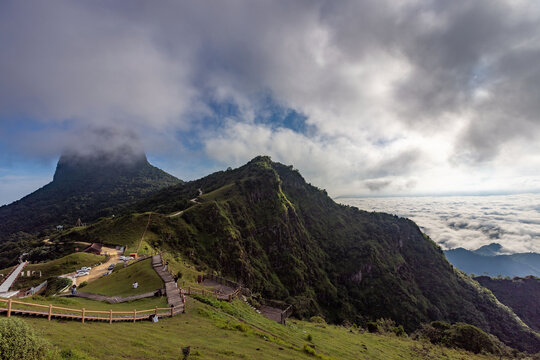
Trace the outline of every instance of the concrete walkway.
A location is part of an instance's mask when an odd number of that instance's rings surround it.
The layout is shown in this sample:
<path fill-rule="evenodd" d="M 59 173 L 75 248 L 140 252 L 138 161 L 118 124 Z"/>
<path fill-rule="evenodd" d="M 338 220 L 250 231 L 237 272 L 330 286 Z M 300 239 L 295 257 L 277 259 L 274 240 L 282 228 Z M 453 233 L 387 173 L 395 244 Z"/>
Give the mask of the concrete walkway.
<path fill-rule="evenodd" d="M 23 269 L 27 264 L 27 262 L 22 262 L 24 263 L 20 263 L 17 267 L 7 278 L 0 286 L 0 293 L 5 293 L 9 291 L 9 289 L 17 278 Z"/>

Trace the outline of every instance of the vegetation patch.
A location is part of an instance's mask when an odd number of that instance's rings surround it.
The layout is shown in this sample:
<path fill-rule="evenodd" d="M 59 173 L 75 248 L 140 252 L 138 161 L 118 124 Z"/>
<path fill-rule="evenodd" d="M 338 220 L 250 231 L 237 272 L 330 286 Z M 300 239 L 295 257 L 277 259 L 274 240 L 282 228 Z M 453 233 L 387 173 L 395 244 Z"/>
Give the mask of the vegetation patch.
<path fill-rule="evenodd" d="M 448 347 L 459 348 L 472 352 L 476 354 L 481 353 L 486 353 L 502 355 L 509 355 L 513 352 L 503 344 L 495 337 L 470 324 L 458 323 L 451 325 L 445 322 L 440 321 L 436 321 L 429 324 L 423 324 L 422 328 L 415 332 L 414 337 L 418 338 L 422 337 L 427 339 L 434 344 L 441 344 Z"/>
<path fill-rule="evenodd" d="M 17 318 L 2 318 L 0 321 L 0 359 L 34 360 L 45 359 L 48 352 L 49 345 L 45 340 L 37 336 L 32 328 L 25 322 Z"/>
<path fill-rule="evenodd" d="M 28 276 L 19 276 L 19 277 L 14 285 L 17 289 L 25 288 L 37 285 L 49 278 L 65 274 L 71 273 L 82 267 L 87 266 L 91 267 L 105 261 L 106 256 L 97 255 L 88 253 L 77 252 L 60 258 L 58 259 L 38 264 L 29 264 L 24 269 L 25 275 L 30 271 L 35 273 L 29 277 Z M 38 276 L 41 271 L 41 278 Z"/>

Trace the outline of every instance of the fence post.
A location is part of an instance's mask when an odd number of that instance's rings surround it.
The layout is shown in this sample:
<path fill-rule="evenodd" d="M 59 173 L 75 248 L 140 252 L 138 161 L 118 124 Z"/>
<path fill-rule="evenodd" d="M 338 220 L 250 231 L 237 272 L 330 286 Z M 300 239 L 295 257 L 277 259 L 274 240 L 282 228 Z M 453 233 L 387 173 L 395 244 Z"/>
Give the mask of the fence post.
<path fill-rule="evenodd" d="M 191 288 L 192 287 L 188 286 L 188 295 L 191 295 Z"/>
<path fill-rule="evenodd" d="M 12 301 L 11 297 L 8 301 L 8 308 L 7 317 L 9 318 L 11 315 Z"/>
<path fill-rule="evenodd" d="M 109 314 L 109 323 L 112 324 L 112 309 L 110 309 Z"/>
<path fill-rule="evenodd" d="M 158 313 L 157 306 L 155 308 L 155 315 L 157 316 Z"/>
<path fill-rule="evenodd" d="M 205 291 L 206 290 L 202 289 L 202 296 L 205 296 Z"/>
<path fill-rule="evenodd" d="M 229 294 L 228 297 L 228 301 L 231 302 L 232 300 L 232 294 Z"/>
<path fill-rule="evenodd" d="M 82 323 L 86 322 L 85 321 L 85 308 L 82 308 Z"/>
<path fill-rule="evenodd" d="M 133 322 L 136 322 L 136 313 L 137 313 L 135 309 L 134 308 L 133 317 Z"/>
<path fill-rule="evenodd" d="M 52 320 L 51 319 L 52 313 L 52 304 L 49 305 L 48 317 L 48 321 Z"/>
<path fill-rule="evenodd" d="M 172 307 L 169 309 L 171 309 L 170 316 L 173 317 L 174 315 L 174 306 L 170 306 Z"/>

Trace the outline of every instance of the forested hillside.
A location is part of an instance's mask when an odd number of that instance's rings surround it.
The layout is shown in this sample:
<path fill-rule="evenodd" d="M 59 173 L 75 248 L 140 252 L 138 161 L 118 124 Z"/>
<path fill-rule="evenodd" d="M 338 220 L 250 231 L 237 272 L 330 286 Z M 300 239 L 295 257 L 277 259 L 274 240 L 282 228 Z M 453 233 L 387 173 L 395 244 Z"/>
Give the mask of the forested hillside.
<path fill-rule="evenodd" d="M 492 278 L 485 276 L 481 276 L 475 278 L 481 285 L 491 290 L 500 301 L 509 307 L 529 326 L 537 331 L 540 331 L 540 279 L 532 276 L 521 278 L 516 277 L 512 279 L 506 278 Z"/>
<path fill-rule="evenodd" d="M 40 231 L 46 231 L 58 225 L 74 226 L 79 218 L 84 222 L 90 222 L 102 216 L 110 216 L 164 187 L 179 183 L 180 180 L 149 164 L 144 153 L 132 159 L 121 161 L 113 161 L 105 154 L 89 157 L 66 155 L 60 158 L 52 182 L 29 195 L 8 205 L 0 207 L 0 266 L 6 266 L 15 261 L 22 251 Z"/>
<path fill-rule="evenodd" d="M 324 191 L 306 183 L 298 171 L 264 157 L 258 157 L 239 169 L 215 173 L 199 180 L 165 189 L 134 207 L 136 212 L 153 211 L 177 216 L 156 216 L 148 228 L 159 237 L 154 246 L 169 247 L 225 275 L 238 280 L 265 297 L 285 300 L 294 304 L 297 316 L 321 314 L 334 323 L 349 321 L 361 324 L 376 318 L 390 317 L 410 331 L 431 320 L 459 321 L 473 324 L 497 336 L 506 343 L 521 350 L 540 351 L 539 337 L 527 327 L 510 311 L 499 303 L 492 294 L 449 264 L 440 248 L 419 230 L 412 221 L 383 213 L 371 213 L 335 203 Z M 99 223 L 90 233 L 99 233 Z M 198 196 L 200 188 L 204 195 Z"/>

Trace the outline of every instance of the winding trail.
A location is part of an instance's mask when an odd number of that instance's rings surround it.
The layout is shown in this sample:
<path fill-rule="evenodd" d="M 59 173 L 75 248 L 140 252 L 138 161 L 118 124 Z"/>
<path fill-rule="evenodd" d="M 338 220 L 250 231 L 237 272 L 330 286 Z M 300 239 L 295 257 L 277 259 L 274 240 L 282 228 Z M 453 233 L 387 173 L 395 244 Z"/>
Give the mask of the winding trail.
<path fill-rule="evenodd" d="M 198 189 L 199 194 L 198 196 L 194 198 L 189 200 L 191 202 L 195 204 L 200 204 L 198 200 L 199 197 L 203 195 L 203 192 L 201 188 Z M 182 215 L 186 209 L 169 215 L 169 217 L 174 217 Z"/>

